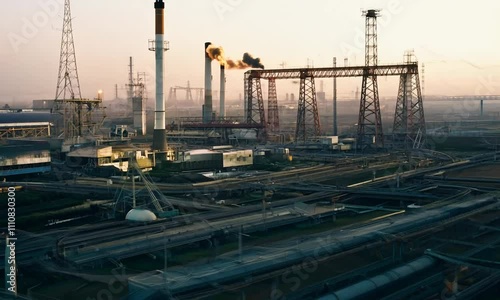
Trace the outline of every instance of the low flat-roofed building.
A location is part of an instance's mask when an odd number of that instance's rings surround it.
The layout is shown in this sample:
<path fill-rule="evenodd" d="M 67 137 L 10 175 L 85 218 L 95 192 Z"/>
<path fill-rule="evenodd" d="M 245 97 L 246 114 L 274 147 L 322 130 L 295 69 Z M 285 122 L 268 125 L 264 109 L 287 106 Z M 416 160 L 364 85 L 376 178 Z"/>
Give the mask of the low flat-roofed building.
<path fill-rule="evenodd" d="M 55 104 L 55 100 L 53 99 L 49 100 L 33 100 L 33 110 L 49 110 L 53 108 Z"/>
<path fill-rule="evenodd" d="M 114 148 L 113 146 L 91 146 L 85 147 L 77 148 L 69 152 L 66 156 L 66 161 L 69 167 L 89 167 L 93 168 L 113 166 L 114 167 L 122 172 L 127 172 L 129 165 L 129 159 L 133 157 L 136 161 L 141 169 L 146 170 L 150 170 L 153 166 L 152 152 L 146 149 L 140 150 L 130 148 L 130 149 L 119 147 Z"/>
<path fill-rule="evenodd" d="M 51 123 L 47 122 L 33 122 L 29 123 L 0 123 L 0 139 L 13 138 L 18 138 L 41 137 L 49 137 L 51 134 Z"/>
<path fill-rule="evenodd" d="M 253 165 L 253 150 L 230 150 L 222 152 L 223 158 L 222 163 L 223 163 L 222 167 L 225 168 L 239 167 Z"/>
<path fill-rule="evenodd" d="M 0 178 L 12 176 L 50 172 L 51 170 L 51 158 L 48 144 L 41 144 L 39 145 L 4 145 L 0 147 Z"/>
<path fill-rule="evenodd" d="M 60 115 L 52 114 L 48 112 L 7 112 L 3 113 L 0 113 L 0 139 L 17 138 L 50 137 L 52 133 L 55 122 L 56 123 L 61 119 Z"/>
<path fill-rule="evenodd" d="M 179 154 L 179 159 L 175 162 L 182 165 L 181 170 L 209 170 L 249 166 L 253 165 L 253 150 L 248 150 L 224 149 L 218 150 L 198 149 L 181 152 Z"/>

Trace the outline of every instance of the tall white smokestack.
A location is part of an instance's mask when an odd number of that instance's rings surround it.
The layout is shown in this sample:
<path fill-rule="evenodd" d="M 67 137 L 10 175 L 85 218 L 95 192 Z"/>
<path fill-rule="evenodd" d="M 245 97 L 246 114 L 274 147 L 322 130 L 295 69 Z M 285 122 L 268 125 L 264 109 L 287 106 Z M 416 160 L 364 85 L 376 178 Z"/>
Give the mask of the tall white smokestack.
<path fill-rule="evenodd" d="M 212 109 L 213 111 L 212 102 L 212 73 L 211 66 L 212 60 L 206 50 L 211 44 L 210 42 L 206 42 L 205 45 L 205 99 L 204 104 L 202 109 L 203 119 L 203 123 L 210 123 L 212 120 Z"/>
<path fill-rule="evenodd" d="M 225 73 L 225 65 L 223 64 L 221 64 L 220 69 L 220 117 L 222 120 L 225 116 L 225 80 L 226 82 Z"/>
<path fill-rule="evenodd" d="M 166 138 L 165 115 L 164 86 L 164 53 L 165 49 L 164 44 L 164 11 L 165 5 L 163 0 L 156 0 L 154 5 L 155 11 L 155 48 L 156 70 L 156 95 L 155 118 L 153 138 L 153 150 L 165 151 L 167 149 Z"/>

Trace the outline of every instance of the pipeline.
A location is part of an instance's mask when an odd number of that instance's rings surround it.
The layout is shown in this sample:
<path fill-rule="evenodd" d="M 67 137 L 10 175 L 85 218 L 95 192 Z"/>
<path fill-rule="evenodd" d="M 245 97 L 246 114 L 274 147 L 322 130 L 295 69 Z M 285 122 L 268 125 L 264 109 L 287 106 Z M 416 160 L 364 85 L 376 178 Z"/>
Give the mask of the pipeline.
<path fill-rule="evenodd" d="M 377 223 L 366 225 L 360 233 L 354 229 L 346 230 L 340 233 L 336 231 L 311 236 L 307 243 L 303 243 L 286 251 L 272 252 L 260 255 L 258 259 L 250 254 L 244 260 L 249 263 L 226 263 L 225 272 L 221 272 L 215 268 L 210 272 L 210 276 L 200 276 L 196 280 L 192 278 L 188 280 L 176 279 L 169 283 L 171 292 L 177 294 L 188 293 L 211 285 L 215 283 L 222 283 L 239 279 L 250 274 L 256 275 L 283 269 L 293 265 L 301 263 L 307 258 L 317 261 L 338 254 L 354 251 L 360 247 L 369 247 L 381 242 L 385 242 L 387 238 L 395 234 L 410 235 L 421 231 L 435 228 L 448 222 L 453 222 L 465 215 L 498 205 L 498 200 L 490 195 L 481 197 L 415 214 L 402 216 L 393 219 L 391 223 Z M 189 272 L 194 273 L 201 271 L 193 267 Z"/>
<path fill-rule="evenodd" d="M 316 300 L 331 300 L 364 299 L 374 299 L 376 292 L 385 289 L 402 281 L 418 273 L 428 269 L 436 265 L 438 260 L 430 256 L 426 255 L 401 266 L 390 270 L 386 272 L 359 282 L 329 294 L 322 296 Z"/>

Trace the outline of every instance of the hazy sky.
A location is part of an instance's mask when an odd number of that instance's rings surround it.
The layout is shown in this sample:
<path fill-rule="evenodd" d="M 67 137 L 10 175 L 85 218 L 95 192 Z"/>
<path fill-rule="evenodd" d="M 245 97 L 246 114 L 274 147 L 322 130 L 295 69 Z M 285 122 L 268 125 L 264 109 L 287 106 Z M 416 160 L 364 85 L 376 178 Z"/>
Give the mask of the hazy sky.
<path fill-rule="evenodd" d="M 166 96 L 170 86 L 185 86 L 188 79 L 193 87 L 202 87 L 204 70 L 204 41 L 224 46 L 227 57 L 238 59 L 247 51 L 261 59 L 266 68 L 278 68 L 283 61 L 290 67 L 305 66 L 309 60 L 316 67 L 331 66 L 333 56 L 337 57 L 338 65 L 343 65 L 345 56 L 351 65 L 364 63 L 364 19 L 361 15 L 361 9 L 376 8 L 382 9 L 382 15 L 379 19 L 379 64 L 402 62 L 404 50 L 414 49 L 418 60 L 426 64 L 425 85 L 426 94 L 500 94 L 500 17 L 500 0 L 478 0 L 471 2 L 444 0 L 393 0 L 381 1 L 297 0 L 166 0 L 166 39 L 170 41 L 171 50 L 166 54 Z M 104 89 L 106 99 L 114 99 L 114 84 L 124 87 L 128 76 L 128 56 L 135 57 L 135 71 L 145 71 L 154 77 L 154 54 L 148 51 L 148 39 L 154 39 L 154 17 L 153 0 L 72 0 L 72 7 L 74 35 L 82 93 L 84 97 L 94 97 L 98 89 Z M 59 57 L 63 9 L 63 0 L 26 0 L 22 1 L 3 1 L 0 13 L 0 104 L 35 99 L 52 99 L 55 94 Z M 243 91 L 243 70 L 227 71 L 228 99 L 236 99 Z M 381 97 L 395 96 L 397 91 L 397 78 L 380 78 L 379 85 Z M 340 97 L 351 96 L 361 78 L 338 80 Z M 298 85 L 288 82 L 278 82 L 278 94 L 282 95 L 286 92 L 298 92 Z M 214 89 L 218 89 L 218 70 L 214 61 Z M 327 97 L 331 94 L 331 80 L 324 80 Z M 151 99 L 154 94 L 154 81 L 152 77 L 148 88 Z M 120 96 L 125 97 L 125 89 L 119 89 Z"/>

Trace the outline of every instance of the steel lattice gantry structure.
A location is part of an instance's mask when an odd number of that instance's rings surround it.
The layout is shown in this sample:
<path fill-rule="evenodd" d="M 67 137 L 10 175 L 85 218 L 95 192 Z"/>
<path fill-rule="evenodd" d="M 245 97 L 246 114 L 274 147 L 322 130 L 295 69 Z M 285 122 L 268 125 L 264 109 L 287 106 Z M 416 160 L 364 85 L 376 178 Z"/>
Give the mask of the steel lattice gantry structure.
<path fill-rule="evenodd" d="M 246 122 L 259 128 L 260 136 L 266 136 L 269 123 L 273 122 L 273 129 L 275 120 L 270 118 L 266 123 L 261 84 L 261 79 L 270 80 L 269 86 L 275 87 L 275 80 L 282 79 L 301 79 L 300 87 L 296 135 L 296 140 L 304 140 L 319 135 L 321 131 L 314 86 L 314 79 L 319 78 L 356 77 L 400 76 L 402 82 L 413 82 L 414 84 L 404 84 L 411 87 L 407 92 L 400 94 L 405 103 L 408 103 L 411 94 L 411 105 L 404 105 L 403 109 L 406 113 L 405 121 L 398 123 L 397 133 L 409 136 L 412 140 L 420 140 L 421 145 L 425 139 L 425 125 L 420 86 L 418 82 L 418 62 L 393 65 L 359 66 L 314 68 L 250 70 L 245 73 L 245 112 Z M 268 107 L 278 106 L 273 97 L 269 98 L 274 103 L 269 103 Z M 397 108 L 396 115 L 400 112 L 401 108 Z M 421 135 L 418 139 L 416 134 Z M 360 128 L 358 122 L 358 133 Z"/>
<path fill-rule="evenodd" d="M 15 138 L 42 137 L 51 137 L 51 122 L 20 122 L 18 123 L 0 123 L 0 140 L 8 138 Z"/>

